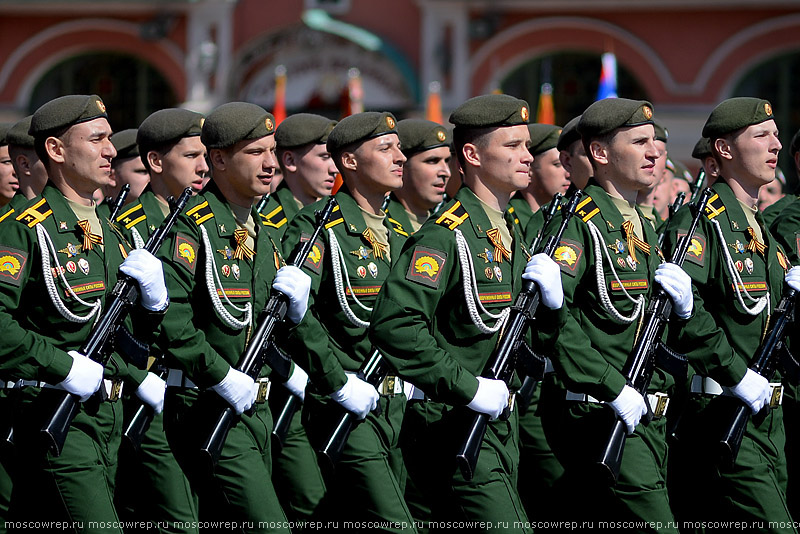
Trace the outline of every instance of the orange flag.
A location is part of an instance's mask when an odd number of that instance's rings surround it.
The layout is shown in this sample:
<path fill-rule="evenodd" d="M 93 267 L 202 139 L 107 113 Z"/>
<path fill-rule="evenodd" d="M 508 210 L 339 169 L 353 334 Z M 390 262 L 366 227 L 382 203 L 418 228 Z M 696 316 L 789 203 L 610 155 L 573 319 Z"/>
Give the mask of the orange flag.
<path fill-rule="evenodd" d="M 273 110 L 273 114 L 275 118 L 276 126 L 280 124 L 286 117 L 286 105 L 285 101 L 286 93 L 286 68 L 282 65 L 278 65 L 275 70 L 275 97 Z"/>
<path fill-rule="evenodd" d="M 358 69 L 353 67 L 348 70 L 348 77 L 345 107 L 343 117 L 362 112 L 364 111 L 363 100 L 363 90 L 360 72 Z M 332 191 L 334 195 L 344 183 L 340 173 L 337 173 Z"/>
<path fill-rule="evenodd" d="M 428 96 L 426 106 L 426 119 L 441 124 L 443 123 L 441 99 L 440 91 L 441 87 L 439 82 L 434 81 L 429 84 L 428 91 Z"/>
<path fill-rule="evenodd" d="M 552 92 L 552 86 L 548 83 L 544 83 L 541 87 L 537 110 L 536 123 L 555 125 L 555 113 Z"/>

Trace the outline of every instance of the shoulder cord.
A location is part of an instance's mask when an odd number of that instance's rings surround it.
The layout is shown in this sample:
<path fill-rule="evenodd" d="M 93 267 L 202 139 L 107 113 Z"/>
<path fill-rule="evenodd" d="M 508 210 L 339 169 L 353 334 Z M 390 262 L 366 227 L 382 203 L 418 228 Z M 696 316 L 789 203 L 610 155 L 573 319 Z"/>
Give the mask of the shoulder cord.
<path fill-rule="evenodd" d="M 367 328 L 371 325 L 368 321 L 364 321 L 357 317 L 347 302 L 347 297 L 343 286 L 342 269 L 344 269 L 344 279 L 345 279 L 352 298 L 357 305 L 367 312 L 372 312 L 372 308 L 367 306 L 360 302 L 352 288 L 347 270 L 345 259 L 342 253 L 333 229 L 329 228 L 328 233 L 331 251 L 331 260 L 333 271 L 336 294 L 342 310 L 351 323 L 361 328 Z"/>
<path fill-rule="evenodd" d="M 206 250 L 206 260 L 205 265 L 206 269 L 205 278 L 211 300 L 214 308 L 222 321 L 230 327 L 235 329 L 240 330 L 251 325 L 252 317 L 252 303 L 248 301 L 243 308 L 238 307 L 229 300 L 225 292 L 218 275 L 212 249 L 208 235 L 204 226 L 200 225 L 203 243 Z M 244 320 L 237 319 L 228 312 L 222 304 L 217 291 L 217 287 L 222 288 L 222 295 L 228 305 L 240 313 L 244 314 Z"/>
<path fill-rule="evenodd" d="M 725 258 L 725 265 L 734 283 L 734 290 L 737 298 L 740 304 L 747 314 L 754 316 L 759 315 L 764 309 L 769 302 L 769 293 L 757 299 L 753 298 L 745 288 L 741 278 L 736 271 L 734 263 L 729 253 L 725 239 L 719 223 L 715 218 L 710 221 L 715 227 Z M 742 298 L 742 290 L 749 301 L 755 303 L 753 307 L 749 308 L 744 302 Z"/>
<path fill-rule="evenodd" d="M 621 324 L 628 324 L 634 322 L 641 312 L 643 318 L 645 298 L 644 295 L 640 295 L 635 299 L 627 292 L 618 276 L 611 260 L 610 254 L 604 245 L 604 241 L 600 231 L 592 221 L 587 221 L 587 226 L 589 227 L 592 238 L 595 255 L 595 266 L 599 297 L 604 308 L 612 317 L 616 321 Z M 619 285 L 623 293 L 635 306 L 633 313 L 629 316 L 624 316 L 615 308 L 608 295 L 603 268 L 603 252 L 608 261 L 612 274 Z"/>
<path fill-rule="evenodd" d="M 463 289 L 468 312 L 475 326 L 484 334 L 493 334 L 500 330 L 504 325 L 510 313 L 510 308 L 506 307 L 498 314 L 491 314 L 481 303 L 475 278 L 474 267 L 471 258 L 471 252 L 465 238 L 459 229 L 454 230 L 456 238 L 459 260 L 461 265 L 462 273 Z M 481 312 L 496 320 L 495 324 L 490 327 L 484 323 L 478 311 L 477 306 L 479 306 Z"/>
<path fill-rule="evenodd" d="M 131 230 L 132 236 L 134 243 L 135 249 L 141 249 L 145 247 L 145 243 L 141 235 L 135 227 L 132 227 Z"/>
<path fill-rule="evenodd" d="M 102 305 L 99 298 L 93 303 L 82 300 L 72 289 L 65 277 L 50 236 L 41 224 L 36 224 L 36 230 L 41 252 L 41 259 L 45 284 L 52 302 L 61 315 L 70 322 L 79 323 L 87 323 L 94 317 L 99 318 Z M 56 271 L 70 297 L 80 304 L 91 309 L 85 317 L 77 315 L 68 309 L 64 304 L 58 293 L 54 279 L 52 275 L 50 256 L 51 252 L 56 265 Z"/>

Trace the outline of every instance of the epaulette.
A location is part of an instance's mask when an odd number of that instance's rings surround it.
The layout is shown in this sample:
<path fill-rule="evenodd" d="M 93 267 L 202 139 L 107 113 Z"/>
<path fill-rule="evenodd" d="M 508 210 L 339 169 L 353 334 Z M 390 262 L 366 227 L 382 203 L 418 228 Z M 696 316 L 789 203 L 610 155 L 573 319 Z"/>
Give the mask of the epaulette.
<path fill-rule="evenodd" d="M 510 216 L 514 218 L 513 219 L 515 225 L 519 225 L 520 223 L 519 219 L 515 214 L 515 210 L 513 206 L 509 206 L 507 211 Z"/>
<path fill-rule="evenodd" d="M 600 211 L 593 199 L 589 196 L 587 196 L 577 205 L 575 213 L 582 221 L 587 222 L 596 215 L 600 212 Z"/>
<path fill-rule="evenodd" d="M 725 207 L 723 203 L 718 194 L 714 194 L 709 200 L 705 210 L 706 215 L 709 220 L 713 219 L 725 211 Z"/>
<path fill-rule="evenodd" d="M 0 222 L 1 222 L 13 214 L 16 211 L 12 208 L 8 208 L 10 209 L 5 213 L 1 215 L 0 216 Z"/>
<path fill-rule="evenodd" d="M 338 205 L 334 207 L 334 208 L 328 223 L 325 226 L 326 229 L 329 229 L 338 224 L 344 222 L 344 218 Z"/>
<path fill-rule="evenodd" d="M 126 229 L 130 229 L 141 221 L 146 220 L 146 216 L 141 203 L 138 203 L 121 214 L 116 218 L 116 222 L 122 224 Z"/>
<path fill-rule="evenodd" d="M 209 205 L 207 200 L 192 208 L 186 212 L 186 215 L 190 217 L 198 226 L 208 220 L 214 217 L 214 215 Z"/>
<path fill-rule="evenodd" d="M 49 206 L 45 198 L 41 198 L 39 201 L 29 207 L 18 216 L 17 216 L 16 220 L 21 222 L 31 228 L 43 221 L 52 214 L 52 210 Z"/>
<path fill-rule="evenodd" d="M 387 220 L 392 226 L 394 232 L 404 237 L 408 237 L 409 235 L 403 228 L 400 222 L 387 216 Z"/>
<path fill-rule="evenodd" d="M 287 218 L 284 211 L 282 206 L 280 204 L 279 206 L 267 214 L 260 214 L 261 218 L 262 225 L 271 227 L 275 228 L 279 228 L 287 223 Z"/>
<path fill-rule="evenodd" d="M 453 230 L 465 221 L 469 216 L 466 210 L 463 206 L 460 201 L 456 201 L 454 205 L 440 215 L 436 222 L 436 224 L 447 227 L 451 230 Z"/>

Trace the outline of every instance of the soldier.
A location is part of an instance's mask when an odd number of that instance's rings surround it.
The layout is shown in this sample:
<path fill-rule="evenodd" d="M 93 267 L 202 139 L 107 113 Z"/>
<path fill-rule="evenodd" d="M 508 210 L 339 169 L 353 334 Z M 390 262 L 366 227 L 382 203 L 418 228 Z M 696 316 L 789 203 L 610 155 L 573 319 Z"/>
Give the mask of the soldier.
<path fill-rule="evenodd" d="M 19 182 L 18 182 L 9 152 L 8 143 L 6 138 L 8 131 L 13 124 L 11 123 L 0 123 L 0 213 L 6 212 L 9 208 L 9 204 L 19 188 Z"/>
<path fill-rule="evenodd" d="M 695 145 L 692 152 L 692 158 L 699 160 L 705 173 L 706 179 L 705 187 L 711 187 L 714 183 L 719 175 L 718 165 L 712 153 L 709 139 L 702 137 Z"/>
<path fill-rule="evenodd" d="M 567 172 L 570 181 L 576 189 L 584 189 L 593 173 L 591 165 L 583 147 L 580 134 L 577 129 L 581 116 L 579 115 L 568 122 L 564 127 L 558 139 L 557 147 L 562 165 Z"/>
<path fill-rule="evenodd" d="M 667 147 L 668 131 L 661 125 L 654 121 L 655 139 L 655 144 L 659 154 L 654 172 L 656 179 L 653 186 L 640 191 L 637 197 L 637 205 L 642 213 L 658 233 L 666 219 L 661 215 L 669 202 L 668 197 L 671 186 L 671 181 L 666 181 Z"/>
<path fill-rule="evenodd" d="M 663 256 L 656 246 L 656 233 L 636 206 L 637 194 L 653 186 L 656 179 L 656 161 L 661 155 L 655 143 L 651 103 L 620 98 L 597 101 L 584 112 L 578 127 L 594 170 L 578 208 L 554 255 L 561 268 L 565 302 L 571 314 L 555 345 L 553 364 L 556 372 L 545 378 L 542 395 L 547 401 L 540 406 L 547 439 L 565 469 L 565 486 L 579 488 L 593 496 L 573 512 L 575 518 L 662 521 L 667 531 L 677 531 L 667 526 L 672 519 L 665 483 L 665 420 L 657 400 L 666 396 L 674 381 L 657 369 L 645 398 L 627 384 L 622 370 L 636 340 L 638 324 L 656 280 L 670 295 L 678 318 L 687 318 L 693 312 L 689 277 L 675 264 L 662 264 Z M 595 465 L 617 416 L 626 424 L 628 435 L 617 485 L 611 489 Z M 646 401 L 651 404 L 656 418 L 648 425 L 637 425 L 646 411 Z"/>
<path fill-rule="evenodd" d="M 565 317 L 557 267 L 546 255 L 529 260 L 525 243 L 504 210 L 512 193 L 527 186 L 532 158 L 528 150 L 528 103 L 507 95 L 484 95 L 469 100 L 453 112 L 449 121 L 454 124 L 454 142 L 465 184 L 440 213 L 411 237 L 383 287 L 373 310 L 370 338 L 399 372 L 425 394 L 425 400 L 409 407 L 404 439 L 408 444 L 405 453 L 410 476 L 430 502 L 434 520 L 463 520 L 506 521 L 506 531 L 531 531 L 516 489 L 518 454 L 517 416 L 513 409 L 508 420 L 495 420 L 509 403 L 509 389 L 504 381 L 479 377 L 495 346 L 510 304 L 518 293 L 523 273 L 540 285 L 545 309 L 540 309 L 537 324 L 555 335 L 560 318 Z M 491 416 L 473 480 L 467 480 L 453 467 L 455 455 L 476 412 Z"/>
<path fill-rule="evenodd" d="M 713 520 L 770 521 L 769 532 L 795 532 L 785 497 L 786 471 L 782 410 L 771 390 L 780 387 L 748 368 L 783 291 L 784 278 L 792 288 L 800 288 L 800 274 L 790 266 L 782 248 L 763 225 L 756 207 L 758 187 L 773 180 L 781 146 L 770 103 L 754 97 L 727 99 L 714 109 L 703 127 L 703 136 L 708 138 L 720 173 L 709 206 L 700 222 L 684 267 L 692 277 L 695 307 L 694 318 L 673 337 L 682 343 L 674 347 L 686 354 L 697 374 L 692 378 L 690 396 L 678 429 L 679 438 L 670 461 L 674 461 L 676 508 L 679 517 L 690 521 Z M 729 397 L 735 397 L 751 408 L 753 415 L 748 422 L 735 464 L 731 470 L 719 465 L 719 440 L 735 405 Z M 688 226 L 689 210 L 681 210 L 670 225 L 666 242 L 673 245 Z"/>
<path fill-rule="evenodd" d="M 774 203 L 763 210 L 762 215 L 766 226 L 770 227 L 777 216 L 787 207 L 795 202 L 798 198 L 797 191 L 793 194 L 786 194 Z M 789 153 L 792 161 L 796 179 L 800 179 L 800 149 L 800 130 L 792 137 L 789 148 Z M 772 232 L 778 237 L 781 232 Z M 793 247 L 787 247 L 786 250 L 789 251 Z"/>
<path fill-rule="evenodd" d="M 158 377 L 125 364 L 115 352 L 105 368 L 77 352 L 99 315 L 107 294 L 116 282 L 117 268 L 139 282 L 142 306 L 134 310 L 145 326 L 134 331 L 144 340 L 169 304 L 160 262 L 146 251 L 131 251 L 115 229 L 96 215 L 92 200 L 93 192 L 110 181 L 111 161 L 116 152 L 109 139 L 111 132 L 102 100 L 98 96 L 68 95 L 48 102 L 34 114 L 30 128 L 39 156 L 45 163 L 50 181 L 41 195 L 11 222 L 4 225 L 2 236 L 3 254 L 0 281 L 0 319 L 5 326 L 0 348 L 3 370 L 19 378 L 20 395 L 14 437 L 21 464 L 26 466 L 25 475 L 15 480 L 11 514 L 16 520 L 47 519 L 108 522 L 108 531 L 120 531 L 113 503 L 113 481 L 121 428 L 121 406 L 117 401 L 121 379 L 158 412 L 163 405 L 164 383 Z M 39 433 L 43 423 L 51 415 L 58 392 L 54 388 L 68 391 L 82 400 L 59 457 L 42 450 Z M 100 387 L 106 388 L 107 402 L 92 394 Z"/>
<path fill-rule="evenodd" d="M 47 181 L 47 172 L 42 162 L 37 155 L 34 146 L 34 138 L 28 132 L 30 127 L 32 116 L 28 116 L 14 124 L 7 133 L 9 152 L 19 184 L 19 199 L 12 200 L 12 204 L 18 204 L 15 208 L 22 207 L 25 203 L 41 193 Z"/>
<path fill-rule="evenodd" d="M 252 206 L 252 199 L 267 192 L 276 166 L 273 116 L 258 106 L 235 101 L 218 107 L 205 119 L 200 140 L 208 148 L 214 179 L 188 206 L 184 216 L 176 224 L 176 233 L 161 249 L 172 305 L 163 322 L 159 343 L 170 366 L 164 427 L 171 447 L 198 498 L 200 517 L 216 520 L 234 520 L 251 532 L 272 530 L 287 531 L 286 520 L 271 482 L 270 437 L 272 422 L 266 402 L 269 382 L 265 377 L 255 380 L 234 368 L 245 349 L 256 319 L 269 298 L 270 286 L 289 297 L 288 320 L 297 325 L 304 317 L 310 279 L 294 266 L 282 267 L 277 274 L 273 243 Z M 197 463 L 199 444 L 207 437 L 220 395 L 241 416 L 230 431 L 213 474 Z M 139 143 L 154 171 L 167 165 L 153 154 Z M 187 174 L 165 175 L 161 185 L 166 190 Z M 197 137 L 182 137 L 174 147 L 194 153 L 185 142 Z M 198 158 L 202 159 L 203 149 L 197 144 Z"/>
<path fill-rule="evenodd" d="M 303 421 L 312 444 L 318 447 L 326 439 L 343 408 L 364 422 L 353 428 L 334 472 L 323 470 L 330 499 L 326 512 L 340 519 L 393 522 L 391 530 L 414 531 L 411 515 L 403 498 L 404 469 L 398 439 L 406 401 L 401 381 L 391 374 L 377 388 L 355 376 L 356 372 L 373 352 L 367 333 L 372 305 L 406 237 L 406 233 L 387 218 L 381 209 L 386 193 L 401 187 L 403 163 L 407 160 L 400 150 L 395 118 L 391 113 L 365 112 L 346 117 L 335 126 L 328 138 L 327 147 L 345 182 L 335 196 L 339 208 L 326 226 L 303 268 L 312 275 L 311 312 L 297 329 L 292 354 L 301 367 L 308 370 L 311 382 L 303 409 Z M 321 206 L 317 203 L 306 207 L 290 222 L 284 240 L 284 250 L 291 250 L 312 232 L 314 210 Z M 371 411 L 380 404 L 380 414 Z"/>
<path fill-rule="evenodd" d="M 112 177 L 114 185 L 104 188 L 104 194 L 108 197 L 115 199 L 124 185 L 129 184 L 130 190 L 126 198 L 125 204 L 131 204 L 142 194 L 149 182 L 149 175 L 139 154 L 137 142 L 137 129 L 127 129 L 111 135 L 111 140 L 117 151 L 117 155 L 112 162 Z"/>

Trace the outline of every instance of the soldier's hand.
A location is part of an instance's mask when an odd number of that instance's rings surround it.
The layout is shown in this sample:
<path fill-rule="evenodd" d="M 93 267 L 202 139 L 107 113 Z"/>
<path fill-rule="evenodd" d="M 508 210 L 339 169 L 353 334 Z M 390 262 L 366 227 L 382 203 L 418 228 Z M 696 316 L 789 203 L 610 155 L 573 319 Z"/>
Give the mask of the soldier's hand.
<path fill-rule="evenodd" d="M 551 309 L 559 309 L 562 307 L 564 298 L 560 270 L 559 266 L 547 254 L 540 253 L 533 256 L 527 263 L 524 271 L 522 275 L 523 279 L 531 280 L 537 284 L 540 290 L 541 300 L 544 305 Z"/>
<path fill-rule="evenodd" d="M 151 311 L 162 311 L 168 306 L 168 295 L 165 283 L 161 261 L 144 249 L 135 249 L 129 253 L 127 257 L 120 267 L 120 271 L 134 279 L 138 282 L 140 289 L 142 306 Z"/>
<path fill-rule="evenodd" d="M 347 381 L 345 385 L 337 391 L 329 396 L 348 411 L 354 414 L 360 420 L 365 419 L 368 414 L 377 407 L 379 395 L 376 389 L 370 384 L 360 379 L 354 374 L 347 374 Z"/>
<path fill-rule="evenodd" d="M 796 291 L 800 291 L 800 267 L 795 266 L 788 271 L 785 276 L 785 281 L 790 287 Z"/>
<path fill-rule="evenodd" d="M 79 397 L 81 403 L 90 398 L 99 388 L 103 379 L 103 366 L 76 351 L 69 351 L 68 353 L 73 359 L 72 365 L 66 378 L 58 384 L 63 389 Z"/>
<path fill-rule="evenodd" d="M 308 375 L 301 367 L 295 364 L 294 369 L 291 375 L 284 385 L 290 392 L 304 401 L 305 397 L 305 391 L 308 381 Z"/>
<path fill-rule="evenodd" d="M 639 423 L 641 419 L 647 412 L 647 407 L 646 402 L 642 395 L 630 386 L 625 385 L 619 395 L 612 401 L 608 404 L 625 424 L 629 435 L 633 433 L 635 428 Z"/>
<path fill-rule="evenodd" d="M 750 407 L 754 415 L 758 413 L 763 407 L 769 403 L 771 391 L 767 379 L 762 376 L 751 369 L 748 369 L 745 375 L 739 383 L 731 389 L 732 393 Z"/>
<path fill-rule="evenodd" d="M 493 420 L 498 418 L 503 411 L 508 406 L 509 398 L 509 391 L 506 383 L 502 380 L 498 380 L 481 377 L 477 377 L 479 385 L 473 400 L 466 406 L 474 411 L 488 415 Z"/>
<path fill-rule="evenodd" d="M 148 405 L 158 414 L 163 411 L 166 388 L 166 382 L 152 372 L 149 372 L 135 392 L 137 397 Z"/>
<path fill-rule="evenodd" d="M 246 411 L 252 406 L 256 399 L 257 387 L 253 379 L 247 375 L 231 367 L 222 381 L 211 388 L 230 404 L 239 415 Z"/>
<path fill-rule="evenodd" d="M 296 324 L 301 322 L 306 312 L 311 282 L 311 278 L 297 267 L 291 266 L 283 266 L 277 273 L 272 285 L 273 289 L 279 291 L 288 297 L 290 301 L 288 312 L 287 314 L 290 320 Z"/>
<path fill-rule="evenodd" d="M 693 309 L 693 298 L 691 277 L 679 266 L 673 263 L 662 263 L 656 270 L 654 279 L 667 293 L 673 301 L 673 311 L 680 317 L 684 319 L 688 318 L 691 314 Z"/>

